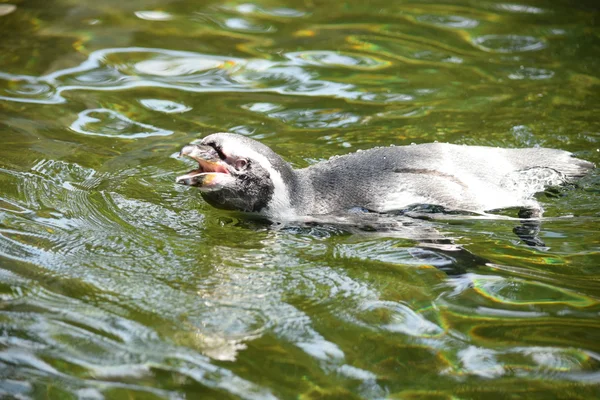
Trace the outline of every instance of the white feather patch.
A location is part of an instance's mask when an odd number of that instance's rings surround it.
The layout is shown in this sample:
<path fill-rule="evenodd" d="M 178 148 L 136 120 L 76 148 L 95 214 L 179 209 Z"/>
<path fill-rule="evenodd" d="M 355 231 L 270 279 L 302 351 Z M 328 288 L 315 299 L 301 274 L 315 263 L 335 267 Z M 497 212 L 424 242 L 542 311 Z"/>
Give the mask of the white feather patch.
<path fill-rule="evenodd" d="M 268 172 L 273 183 L 274 189 L 273 195 L 267 207 L 260 212 L 261 214 L 278 219 L 288 220 L 295 218 L 295 214 L 291 206 L 291 202 L 288 193 L 287 186 L 281 175 L 272 165 L 267 157 L 247 147 L 240 148 L 237 141 L 232 141 L 227 139 L 223 139 L 223 147 L 227 149 L 228 155 L 239 157 L 249 158 L 259 163 Z"/>

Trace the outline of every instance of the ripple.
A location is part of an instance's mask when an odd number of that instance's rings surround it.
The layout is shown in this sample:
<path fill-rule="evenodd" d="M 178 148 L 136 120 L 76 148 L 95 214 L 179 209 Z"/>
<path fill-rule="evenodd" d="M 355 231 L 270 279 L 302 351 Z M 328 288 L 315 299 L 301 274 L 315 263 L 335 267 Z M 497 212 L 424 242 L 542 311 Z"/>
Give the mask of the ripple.
<path fill-rule="evenodd" d="M 266 113 L 269 117 L 281 120 L 283 122 L 294 125 L 299 128 L 315 129 L 334 128 L 340 128 L 358 124 L 363 118 L 350 112 L 342 112 L 341 110 L 329 109 L 297 109 L 294 110 L 270 111 Z"/>
<path fill-rule="evenodd" d="M 507 53 L 519 52 L 538 51 L 545 48 L 546 46 L 545 42 L 541 39 L 532 36 L 510 35 L 484 35 L 476 38 L 472 41 L 476 47 L 488 52 Z"/>
<path fill-rule="evenodd" d="M 511 353 L 521 354 L 532 359 L 533 363 L 539 368 L 546 370 L 561 371 L 576 371 L 581 369 L 590 359 L 589 353 L 575 349 L 566 349 L 547 347 L 518 347 L 510 350 Z"/>
<path fill-rule="evenodd" d="M 50 91 L 49 85 L 45 85 L 38 83 L 26 83 L 21 85 L 18 88 L 7 91 L 10 93 L 23 95 L 28 96 L 36 96 Z"/>
<path fill-rule="evenodd" d="M 458 352 L 458 356 L 464 370 L 469 373 L 475 375 L 485 378 L 492 378 L 504 375 L 505 371 L 504 367 L 497 359 L 497 352 L 490 349 L 480 348 L 473 346 L 469 346 L 468 348 Z"/>
<path fill-rule="evenodd" d="M 136 380 L 152 377 L 152 371 L 160 371 L 200 383 L 204 386 L 219 388 L 247 399 L 274 399 L 269 391 L 239 377 L 225 368 L 210 364 L 207 358 L 199 354 L 192 348 L 164 343 L 154 330 L 136 322 L 79 300 L 52 293 L 42 289 L 35 294 L 17 302 L 5 302 L 2 307 L 7 311 L 19 311 L 20 303 L 36 311 L 34 313 L 8 312 L 2 322 L 3 331 L 25 339 L 5 341 L 0 356 L 0 364 L 15 366 L 35 373 L 37 377 L 41 376 L 66 378 L 65 366 L 77 369 L 74 375 L 82 374 L 103 380 L 102 391 L 111 389 L 112 381 L 118 378 L 116 385 L 124 379 L 134 381 L 127 385 L 129 393 L 133 390 L 144 390 L 159 398 L 173 398 L 167 391 L 139 385 Z M 51 358 L 51 363 L 46 362 L 47 358 Z M 76 379 L 73 384 L 80 385 Z"/>
<path fill-rule="evenodd" d="M 454 15 L 436 15 L 426 14 L 417 16 L 416 19 L 418 21 L 440 26 L 451 28 L 462 29 L 466 29 L 473 28 L 479 25 L 479 21 L 465 17 Z"/>
<path fill-rule="evenodd" d="M 86 135 L 110 137 L 125 139 L 132 139 L 149 137 L 154 136 L 167 136 L 172 134 L 173 132 L 154 127 L 153 126 L 136 122 L 128 118 L 117 112 L 106 109 L 89 109 L 79 113 L 77 120 L 72 123 L 70 127 L 73 131 Z"/>
<path fill-rule="evenodd" d="M 96 175 L 96 171 L 92 169 L 82 167 L 78 165 L 56 160 L 48 160 L 44 159 L 37 162 L 31 169 L 31 170 L 64 187 L 64 183 L 72 183 L 78 186 L 83 183 L 93 180 Z"/>
<path fill-rule="evenodd" d="M 2 379 L 0 382 L 0 395 L 5 396 L 8 398 L 34 398 L 33 394 L 34 390 L 32 383 L 23 381 L 7 379 Z M 95 398 L 101 399 L 103 398 L 98 392 L 98 396 Z M 92 399 L 95 397 L 90 397 L 88 398 Z"/>
<path fill-rule="evenodd" d="M 249 3 L 245 3 L 239 5 L 234 8 L 237 12 L 244 14 L 262 14 L 270 16 L 278 17 L 291 18 L 297 18 L 305 16 L 308 13 L 298 10 L 284 7 L 266 8 L 261 7 L 254 4 Z"/>
<path fill-rule="evenodd" d="M 54 87 L 47 83 L 32 77 L 2 73 L 0 71 L 0 81 L 2 85 L 0 88 L 0 100 L 4 100 L 20 102 L 25 102 L 47 104 L 55 104 L 65 102 L 57 93 Z"/>
<path fill-rule="evenodd" d="M 107 212 L 105 199 L 95 189 L 101 180 L 94 176 L 94 171 L 82 168 L 76 165 L 52 160 L 44 160 L 35 165 L 30 176 L 20 180 L 20 189 L 37 211 L 21 217 L 13 217 L 10 224 L 5 219 L 5 225 L 17 224 L 22 232 L 27 232 L 16 237 L 7 231 L 3 238 L 8 240 L 2 250 L 4 254 L 11 253 L 15 258 L 24 251 L 33 253 L 33 257 L 44 266 L 48 263 L 54 268 L 67 268 L 70 264 L 65 257 L 77 260 L 77 255 L 90 249 L 95 257 L 110 254 L 115 251 L 119 252 L 123 260 L 144 256 L 143 251 L 139 246 L 139 236 L 125 233 L 118 217 Z M 85 261 L 90 262 L 94 258 L 87 255 Z"/>
<path fill-rule="evenodd" d="M 525 125 L 518 125 L 511 128 L 511 134 L 519 144 L 528 147 L 533 147 L 540 144 L 535 134 L 531 128 Z M 514 180 L 511 182 L 511 186 L 515 187 L 519 187 Z"/>
<path fill-rule="evenodd" d="M 442 328 L 424 318 L 405 305 L 400 303 L 388 301 L 381 301 L 370 301 L 364 302 L 361 306 L 361 311 L 367 311 L 370 313 L 378 315 L 385 315 L 385 322 L 379 323 L 374 323 L 374 321 L 370 321 L 369 326 L 376 326 L 380 329 L 391 332 L 402 333 L 412 336 L 423 337 L 428 337 L 437 336 L 444 333 Z M 386 313 L 381 314 L 385 309 Z"/>
<path fill-rule="evenodd" d="M 459 64 L 463 63 L 463 59 L 459 57 L 434 51 L 428 50 L 424 50 L 420 51 L 416 51 L 409 55 L 412 59 L 420 60 L 438 62 L 444 62 L 454 64 Z"/>
<path fill-rule="evenodd" d="M 277 31 L 275 27 L 271 25 L 259 24 L 253 23 L 243 18 L 228 18 L 224 20 L 223 25 L 228 28 L 236 31 L 254 33 L 264 33 Z"/>
<path fill-rule="evenodd" d="M 170 76 L 168 77 L 187 75 L 219 68 L 223 66 L 224 62 L 219 60 L 202 58 L 177 58 L 175 59 L 154 59 L 141 61 L 135 64 L 135 70 L 143 74 L 159 76 Z"/>
<path fill-rule="evenodd" d="M 366 241 L 356 244 L 337 245 L 335 253 L 336 257 L 355 258 L 371 261 L 376 261 L 393 264 L 404 265 L 431 265 L 440 268 L 450 267 L 457 262 L 460 251 L 451 251 L 445 252 L 441 250 L 416 247 L 400 247 L 405 243 L 395 240 L 376 240 L 372 241 Z M 434 236 L 433 228 L 421 224 L 414 227 L 417 231 L 421 227 L 423 231 L 411 234 L 424 237 L 428 234 Z M 400 231 L 398 236 L 405 236 L 411 238 L 406 232 Z"/>
<path fill-rule="evenodd" d="M 370 36 L 368 37 L 353 37 L 353 41 L 360 43 L 364 46 L 372 46 L 376 48 L 378 52 L 390 58 L 400 60 L 401 63 L 418 64 L 416 63 L 425 64 L 437 63 L 452 64 L 461 64 L 464 62 L 463 57 L 457 54 L 462 53 L 460 50 L 448 47 L 446 48 L 438 46 L 434 43 L 430 42 L 424 45 L 420 43 L 415 43 L 415 41 L 398 38 L 383 38 Z"/>
<path fill-rule="evenodd" d="M 13 246 L 38 252 L 21 257 L 37 264 L 37 269 L 56 271 L 63 268 L 78 281 L 91 282 L 98 291 L 81 290 L 82 301 L 41 292 L 14 305 L 36 309 L 36 313 L 11 313 L 20 324 L 26 318 L 34 319 L 35 325 L 24 327 L 28 338 L 34 335 L 33 345 L 51 349 L 43 355 L 52 361 L 51 368 L 58 364 L 71 366 L 87 376 L 111 380 L 117 377 L 133 380 L 132 390 L 136 388 L 135 381 L 152 377 L 155 372 L 213 387 L 248 398 L 274 398 L 267 389 L 239 377 L 227 368 L 211 364 L 211 359 L 231 361 L 243 355 L 249 341 L 261 336 L 265 326 L 284 343 L 289 343 L 324 365 L 341 365 L 344 361 L 344 351 L 337 344 L 323 338 L 312 326 L 312 318 L 280 298 L 282 283 L 276 269 L 284 260 L 294 266 L 299 265 L 288 250 L 278 251 L 280 241 L 266 243 L 263 251 L 224 248 L 214 251 L 242 263 L 233 267 L 226 264 L 212 266 L 205 280 L 191 281 L 192 291 L 173 289 L 171 285 L 187 287 L 188 282 L 181 282 L 187 267 L 194 277 L 198 275 L 196 253 L 188 250 L 204 239 L 198 236 L 198 221 L 202 221 L 201 215 L 166 209 L 160 205 L 104 191 L 73 189 L 94 178 L 94 171 L 61 161 L 43 160 L 32 167 L 33 177 L 18 180 L 22 192 L 40 198 L 40 207 L 60 206 L 67 215 L 75 215 L 79 223 L 65 231 L 52 231 L 26 242 L 22 239 L 24 223 L 19 215 L 20 236 Z M 359 282 L 337 275 L 336 271 L 316 267 L 317 279 L 332 287 L 330 292 L 342 297 L 365 290 Z M 163 232 L 165 226 L 183 235 L 165 247 Z M 111 179 L 121 191 L 128 183 L 117 173 L 111 173 Z M 153 319 L 153 329 L 135 322 L 133 315 L 144 320 Z M 66 243 L 70 251 L 45 243 L 41 238 L 47 238 L 55 244 Z M 4 357 L 14 365 L 28 366 L 13 357 Z M 172 328 L 176 333 L 164 341 L 162 334 Z M 122 171 L 123 176 L 140 176 L 142 172 Z M 261 274 L 259 264 L 269 264 L 269 271 Z M 155 276 L 172 276 L 172 281 L 156 280 Z M 57 281 L 53 280 L 50 288 L 57 290 Z M 64 186 L 65 181 L 73 181 L 68 190 Z M 3 243 L 0 239 L 0 249 L 5 257 Z M 155 241 L 139 240 L 142 235 Z M 9 335 L 20 336 L 20 331 L 13 331 Z M 124 188 L 129 194 L 140 191 Z M 180 228 L 187 223 L 189 232 Z M 31 368 L 45 372 L 31 363 Z M 178 254 L 173 250 L 181 244 Z M 185 241 L 186 234 L 194 239 Z M 55 370 L 46 372 L 53 377 Z M 11 306 L 5 302 L 3 309 Z"/>
<path fill-rule="evenodd" d="M 508 75 L 509 79 L 516 80 L 541 80 L 548 79 L 552 78 L 555 74 L 553 71 L 545 69 L 540 68 L 526 67 L 520 67 L 517 71 L 513 72 Z"/>
<path fill-rule="evenodd" d="M 545 10 L 540 8 L 528 5 L 517 4 L 511 3 L 503 3 L 494 5 L 495 9 L 506 11 L 517 13 L 532 14 L 541 14 L 546 12 Z"/>
<path fill-rule="evenodd" d="M 488 276 L 472 274 L 465 274 L 463 277 L 456 278 L 451 281 L 455 288 L 454 296 L 464 291 L 474 290 L 483 297 L 499 304 L 506 304 L 524 306 L 565 305 L 576 308 L 583 308 L 598 304 L 598 302 L 592 298 L 574 292 L 566 289 L 539 282 L 531 282 L 516 278 L 506 278 L 498 276 Z"/>
<path fill-rule="evenodd" d="M 300 52 L 286 53 L 285 56 L 297 65 L 315 65 L 333 67 L 342 67 L 363 70 L 376 70 L 385 68 L 391 65 L 391 62 L 383 60 L 378 58 L 355 54 L 329 51 L 311 51 L 309 52 Z"/>
<path fill-rule="evenodd" d="M 126 83 L 129 77 L 122 74 L 117 70 L 113 69 L 100 68 L 94 69 L 72 77 L 71 79 L 67 79 L 65 83 L 74 84 L 81 84 L 94 87 L 108 87 L 115 86 Z"/>
<path fill-rule="evenodd" d="M 53 107 L 4 102 L 0 170 L 0 372 L 14 381 L 0 381 L 0 396 L 99 398 L 233 398 L 405 398 L 552 397 L 559 393 L 579 393 L 579 398 L 595 398 L 600 369 L 598 335 L 598 219 L 578 215 L 598 214 L 594 184 L 547 201 L 549 213 L 575 212 L 568 226 L 545 220 L 544 236 L 557 245 L 548 252 L 510 244 L 512 222 L 429 221 L 373 233 L 375 222 L 361 215 L 362 224 L 345 229 L 320 225 L 283 230 L 210 208 L 196 191 L 173 185 L 173 169 L 186 168 L 168 157 L 186 134 L 127 141 L 117 139 L 159 134 L 175 120 L 203 133 L 221 128 L 268 140 L 290 154 L 299 143 L 313 143 L 295 161 L 343 150 L 338 146 L 368 146 L 377 142 L 409 142 L 414 139 L 501 141 L 499 135 L 518 145 L 561 142 L 597 162 L 596 150 L 568 132 L 581 132 L 598 142 L 600 134 L 581 121 L 593 120 L 595 74 L 579 35 L 590 15 L 566 18 L 548 7 L 544 14 L 520 5 L 444 2 L 330 3 L 326 9 L 308 2 L 287 3 L 309 12 L 246 1 L 204 4 L 187 1 L 137 4 L 57 2 L 51 13 L 20 7 L 3 19 L 17 30 L 8 35 L 2 69 L 33 75 L 0 75 L 0 96 L 27 103 L 69 103 Z M 474 38 L 491 33 L 535 36 L 552 48 L 541 53 L 507 53 L 504 45 L 485 39 L 478 50 Z M 415 244 L 424 238 L 439 243 L 444 235 L 493 261 L 515 265 L 515 270 L 467 261 L 476 255 Z M 590 106 L 565 111 L 576 124 L 565 124 L 555 100 L 571 96 Z M 209 25 L 187 16 L 197 9 L 214 18 Z M 445 271 L 463 268 L 459 286 Z M 157 48 L 126 47 L 131 43 L 154 44 Z M 567 39 L 550 42 L 553 29 Z M 537 97 L 564 83 L 554 96 Z M 65 123 L 81 131 L 64 131 Z M 172 51 L 167 48 L 190 48 L 194 51 Z"/>
<path fill-rule="evenodd" d="M 170 50 L 132 47 L 100 50 L 90 53 L 89 58 L 78 66 L 59 70 L 41 77 L 18 76 L 0 73 L 0 79 L 4 78 L 9 83 L 20 82 L 34 86 L 22 90 L 21 97 L 0 96 L 1 100 L 51 104 L 64 103 L 63 92 L 75 90 L 119 90 L 136 87 L 165 87 L 178 90 L 197 92 L 270 92 L 283 94 L 307 96 L 326 96 L 371 103 L 389 103 L 411 101 L 413 96 L 402 93 L 395 93 L 387 88 L 371 91 L 366 88 L 359 90 L 353 84 L 321 79 L 307 66 L 341 67 L 358 70 L 372 70 L 384 68 L 391 63 L 380 59 L 356 54 L 321 51 L 306 53 L 288 53 L 288 61 L 276 62 L 260 59 L 244 59 Z"/>
<path fill-rule="evenodd" d="M 184 235 L 192 237 L 198 230 L 198 224 L 203 222 L 204 215 L 195 210 L 186 211 L 180 210 L 177 212 L 158 206 L 149 202 L 134 199 L 130 199 L 115 193 L 109 197 L 115 205 L 119 212 L 120 218 L 132 226 L 142 230 L 156 229 L 158 227 L 165 227 Z"/>
<path fill-rule="evenodd" d="M 243 106 L 242 107 L 251 111 L 259 113 L 264 114 L 274 111 L 283 109 L 283 106 L 281 105 L 263 102 L 259 102 L 261 103 L 255 103 L 247 104 Z"/>
<path fill-rule="evenodd" d="M 138 101 L 147 108 L 151 110 L 166 113 L 181 113 L 186 112 L 191 110 L 192 108 L 183 104 L 182 104 L 167 100 L 153 99 L 142 99 Z"/>

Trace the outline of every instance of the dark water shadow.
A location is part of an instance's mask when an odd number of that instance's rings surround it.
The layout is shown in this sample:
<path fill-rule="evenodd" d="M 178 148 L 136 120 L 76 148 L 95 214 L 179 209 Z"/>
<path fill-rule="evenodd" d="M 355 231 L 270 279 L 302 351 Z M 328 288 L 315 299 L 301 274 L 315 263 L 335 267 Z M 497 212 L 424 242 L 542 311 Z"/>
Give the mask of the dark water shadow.
<path fill-rule="evenodd" d="M 444 227 L 441 223 L 423 218 L 417 218 L 399 213 L 385 214 L 369 212 L 353 212 L 341 215 L 326 215 L 307 218 L 303 221 L 285 222 L 272 222 L 265 219 L 244 217 L 237 220 L 235 224 L 244 228 L 254 230 L 270 229 L 292 234 L 305 235 L 320 239 L 336 236 L 350 235 L 363 237 L 367 239 L 378 238 L 386 238 L 401 239 L 409 241 L 407 250 L 413 259 L 423 264 L 432 265 L 449 275 L 456 275 L 463 274 L 486 265 L 490 261 L 473 253 L 456 243 L 457 238 L 453 237 L 448 233 L 439 231 Z"/>

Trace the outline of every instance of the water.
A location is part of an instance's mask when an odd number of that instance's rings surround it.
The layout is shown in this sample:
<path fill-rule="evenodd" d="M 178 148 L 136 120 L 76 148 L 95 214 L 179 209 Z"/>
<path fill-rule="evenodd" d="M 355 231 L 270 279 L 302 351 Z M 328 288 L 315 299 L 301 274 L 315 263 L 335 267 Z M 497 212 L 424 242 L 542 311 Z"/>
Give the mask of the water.
<path fill-rule="evenodd" d="M 380 145 L 433 141 L 510 147 L 543 146 L 565 149 L 600 165 L 600 13 L 595 1 L 441 2 L 366 2 L 262 1 L 258 2 L 134 1 L 31 1 L 0 2 L 0 394 L 7 398 L 215 398 L 303 398 L 421 398 L 444 399 L 549 398 L 590 399 L 600 393 L 600 174 L 597 170 L 574 186 L 539 195 L 547 215 L 539 233 L 548 249 L 528 247 L 513 234 L 514 220 L 455 217 L 421 223 L 453 241 L 456 250 L 440 249 L 388 233 L 330 225 L 294 227 L 247 220 L 208 207 L 195 190 L 175 185 L 174 178 L 190 167 L 173 156 L 186 143 L 215 131 L 237 132 L 265 142 L 298 167 L 339 154 Z"/>

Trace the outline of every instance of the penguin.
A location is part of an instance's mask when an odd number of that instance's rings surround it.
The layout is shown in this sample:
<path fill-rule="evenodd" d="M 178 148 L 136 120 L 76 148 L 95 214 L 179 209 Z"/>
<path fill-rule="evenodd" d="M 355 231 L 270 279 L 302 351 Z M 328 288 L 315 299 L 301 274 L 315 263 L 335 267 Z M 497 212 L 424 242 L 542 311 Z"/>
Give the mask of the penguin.
<path fill-rule="evenodd" d="M 216 208 L 256 214 L 272 221 L 305 221 L 328 215 L 356 214 L 356 210 L 378 213 L 397 213 L 424 205 L 459 213 L 489 214 L 501 209 L 518 208 L 525 211 L 520 216 L 541 217 L 543 208 L 533 195 L 549 187 L 572 182 L 594 168 L 593 163 L 573 157 L 568 151 L 546 148 L 521 148 L 515 149 L 435 143 L 373 148 L 331 158 L 302 169 L 296 169 L 267 146 L 248 137 L 230 133 L 215 133 L 182 148 L 180 155 L 195 160 L 199 167 L 175 179 L 178 184 L 197 187 L 205 201 Z"/>

